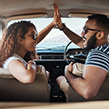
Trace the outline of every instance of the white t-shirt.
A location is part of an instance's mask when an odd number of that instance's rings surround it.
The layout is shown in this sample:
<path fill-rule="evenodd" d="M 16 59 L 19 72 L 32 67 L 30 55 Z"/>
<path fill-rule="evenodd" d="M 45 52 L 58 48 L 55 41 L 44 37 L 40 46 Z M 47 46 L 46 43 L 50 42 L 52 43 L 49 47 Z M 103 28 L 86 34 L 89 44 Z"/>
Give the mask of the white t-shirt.
<path fill-rule="evenodd" d="M 27 63 L 23 58 L 16 54 L 14 54 L 14 55 L 10 57 L 4 62 L 3 67 L 4 69 L 8 69 L 8 66 L 11 61 L 16 60 L 20 60 L 24 65 L 26 68 Z"/>

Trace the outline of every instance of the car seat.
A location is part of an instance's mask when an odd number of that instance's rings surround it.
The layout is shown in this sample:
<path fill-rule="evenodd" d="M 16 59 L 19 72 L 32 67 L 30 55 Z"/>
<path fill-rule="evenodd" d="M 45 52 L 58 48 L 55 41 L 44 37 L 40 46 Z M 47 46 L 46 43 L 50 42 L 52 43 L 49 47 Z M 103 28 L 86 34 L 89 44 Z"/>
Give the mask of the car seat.
<path fill-rule="evenodd" d="M 38 72 L 37 74 L 34 82 L 29 84 L 24 84 L 20 82 L 15 78 L 12 76 L 8 70 L 1 68 L 0 69 L 0 101 L 24 101 L 39 102 L 49 102 L 50 98 L 50 93 L 48 85 L 48 82 L 45 74 L 45 70 L 43 66 L 38 66 Z"/>
<path fill-rule="evenodd" d="M 76 93 L 74 89 L 73 91 L 73 87 L 72 89 L 70 85 L 69 84 L 68 91 L 68 95 L 67 102 L 76 102 L 89 101 L 94 101 L 105 100 L 109 100 L 109 75 L 108 73 L 98 93 L 94 98 L 87 100 L 81 96 L 77 93 Z"/>

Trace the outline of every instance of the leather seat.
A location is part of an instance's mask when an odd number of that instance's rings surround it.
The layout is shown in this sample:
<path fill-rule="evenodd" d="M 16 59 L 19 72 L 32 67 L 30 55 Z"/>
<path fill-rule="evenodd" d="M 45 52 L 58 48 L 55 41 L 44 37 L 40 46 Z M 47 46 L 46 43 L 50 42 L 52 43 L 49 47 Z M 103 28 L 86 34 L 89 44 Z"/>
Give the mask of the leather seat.
<path fill-rule="evenodd" d="M 39 66 L 38 68 L 39 72 L 37 74 L 34 82 L 29 84 L 23 84 L 13 77 L 7 70 L 0 68 L 0 101 L 27 101 L 42 102 L 49 102 L 50 98 L 50 93 L 48 85 L 48 82 L 46 78 L 45 71 L 45 70 L 43 66 Z M 5 74 L 4 72 L 6 71 L 7 73 Z"/>
<path fill-rule="evenodd" d="M 101 100 L 109 100 L 109 74 L 107 74 L 107 76 L 100 89 L 97 95 L 95 95 L 97 96 L 89 100 L 84 99 L 83 97 L 78 94 L 69 86 L 68 91 L 68 95 L 67 102 L 73 102 L 86 101 L 94 101 L 98 100 L 96 101 Z"/>

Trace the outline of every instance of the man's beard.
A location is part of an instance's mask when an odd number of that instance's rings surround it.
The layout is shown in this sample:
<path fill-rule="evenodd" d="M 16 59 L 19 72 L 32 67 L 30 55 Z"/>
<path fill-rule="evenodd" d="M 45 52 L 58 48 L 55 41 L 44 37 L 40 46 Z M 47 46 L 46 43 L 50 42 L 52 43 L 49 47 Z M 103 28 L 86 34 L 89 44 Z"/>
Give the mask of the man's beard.
<path fill-rule="evenodd" d="M 87 50 L 88 51 L 95 48 L 96 42 L 96 37 L 97 31 L 93 36 L 92 34 L 92 38 L 91 36 L 87 43 L 87 46 L 83 48 L 85 49 L 83 50 Z"/>

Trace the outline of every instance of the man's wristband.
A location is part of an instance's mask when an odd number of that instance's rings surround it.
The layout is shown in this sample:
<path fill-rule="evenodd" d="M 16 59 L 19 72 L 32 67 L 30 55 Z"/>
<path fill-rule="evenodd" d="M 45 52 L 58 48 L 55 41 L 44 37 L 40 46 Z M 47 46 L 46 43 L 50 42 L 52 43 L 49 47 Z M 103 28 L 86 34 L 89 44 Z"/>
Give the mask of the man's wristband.
<path fill-rule="evenodd" d="M 63 22 L 62 25 L 63 23 L 63 28 L 58 28 L 62 31 L 64 31 L 66 27 L 66 26 Z"/>

